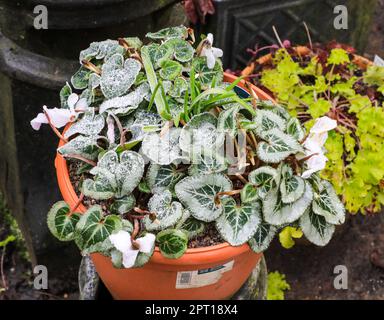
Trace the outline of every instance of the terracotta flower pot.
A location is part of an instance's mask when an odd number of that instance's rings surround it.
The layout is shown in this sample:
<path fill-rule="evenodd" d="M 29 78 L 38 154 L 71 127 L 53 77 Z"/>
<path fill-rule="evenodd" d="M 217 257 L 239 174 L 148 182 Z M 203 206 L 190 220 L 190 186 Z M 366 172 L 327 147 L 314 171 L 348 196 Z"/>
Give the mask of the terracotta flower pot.
<path fill-rule="evenodd" d="M 110 258 L 97 253 L 91 255 L 97 271 L 104 283 L 115 299 L 229 299 L 244 283 L 262 256 L 253 252 L 247 244 L 233 248 L 228 242 L 213 246 L 193 249 L 188 249 L 180 259 L 168 259 L 162 256 L 157 246 L 150 261 L 144 267 L 135 269 L 118 269 L 113 267 Z M 55 161 L 59 187 L 64 200 L 72 207 L 77 203 L 78 198 L 71 183 L 66 160 L 58 154 Z M 274 101 L 271 97 L 256 87 L 251 86 L 260 99 Z M 237 77 L 226 73 L 223 81 L 233 82 Z M 85 212 L 86 208 L 80 204 L 78 211 Z M 238 86 L 246 90 L 244 82 L 240 82 Z M 64 145 L 61 141 L 59 146 Z"/>

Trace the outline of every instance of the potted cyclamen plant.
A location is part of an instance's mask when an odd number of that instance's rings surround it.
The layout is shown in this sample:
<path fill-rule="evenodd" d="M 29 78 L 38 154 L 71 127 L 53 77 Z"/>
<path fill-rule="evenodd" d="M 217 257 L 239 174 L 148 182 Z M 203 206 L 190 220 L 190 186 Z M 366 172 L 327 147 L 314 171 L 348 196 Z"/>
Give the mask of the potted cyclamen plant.
<path fill-rule="evenodd" d="M 309 241 L 321 246 L 328 243 L 336 225 L 344 222 L 344 209 L 330 183 L 319 178 L 314 162 L 323 159 L 322 146 L 329 130 L 335 127 L 336 122 L 326 117 L 320 118 L 308 134 L 296 119 L 257 88 L 223 72 L 220 59 L 222 51 L 212 47 L 213 38 L 211 34 L 194 47 L 193 31 L 180 25 L 146 35 L 152 41 L 145 46 L 138 38 L 124 38 L 93 43 L 80 54 L 81 68 L 61 91 L 61 109 L 46 108 L 30 124 L 38 130 L 41 123 L 49 123 L 60 139 L 56 164 L 59 186 L 64 200 L 54 204 L 48 215 L 48 226 L 54 236 L 63 241 L 74 240 L 83 254 L 90 254 L 104 283 L 116 299 L 223 299 L 231 297 L 243 284 L 279 229 L 289 226 L 301 228 Z M 66 125 L 63 134 L 56 129 Z"/>

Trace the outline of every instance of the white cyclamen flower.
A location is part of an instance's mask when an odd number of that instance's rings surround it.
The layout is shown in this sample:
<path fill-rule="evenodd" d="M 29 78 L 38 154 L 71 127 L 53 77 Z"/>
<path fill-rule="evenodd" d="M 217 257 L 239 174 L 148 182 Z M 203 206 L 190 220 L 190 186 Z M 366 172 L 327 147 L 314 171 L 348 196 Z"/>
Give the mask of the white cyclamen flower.
<path fill-rule="evenodd" d="M 122 263 L 125 268 L 130 268 L 134 266 L 137 257 L 140 251 L 141 252 L 149 254 L 152 250 L 155 242 L 155 235 L 148 233 L 143 237 L 139 238 L 135 240 L 139 245 L 139 249 L 135 249 L 132 245 L 131 239 L 131 235 L 127 232 L 122 230 L 118 232 L 109 236 L 109 239 L 116 249 L 122 253 L 123 260 Z"/>
<path fill-rule="evenodd" d="M 68 98 L 67 102 L 69 109 L 58 108 L 54 108 L 50 109 L 46 106 L 43 107 L 44 112 L 38 114 L 35 118 L 31 120 L 30 124 L 34 130 L 39 130 L 42 124 L 48 124 L 48 118 L 46 117 L 46 113 L 50 119 L 53 126 L 57 128 L 60 128 L 64 126 L 68 123 L 76 120 L 79 114 L 86 111 L 88 107 L 88 104 L 85 98 L 79 99 L 79 95 L 72 93 Z"/>
<path fill-rule="evenodd" d="M 328 135 L 328 131 L 332 130 L 337 127 L 337 121 L 330 118 L 326 116 L 317 119 L 314 125 L 311 129 L 309 135 L 303 144 L 304 150 L 304 156 L 299 157 L 301 158 L 310 157 L 306 160 L 307 170 L 302 173 L 302 177 L 305 179 L 310 177 L 312 174 L 325 168 L 327 160 L 328 160 L 324 153 L 323 147 L 327 139 Z"/>
<path fill-rule="evenodd" d="M 216 58 L 219 58 L 223 56 L 223 52 L 221 49 L 213 47 L 213 34 L 209 33 L 204 44 L 201 52 L 201 56 L 205 56 L 207 59 L 207 65 L 209 69 L 213 69 L 215 65 L 216 61 Z"/>

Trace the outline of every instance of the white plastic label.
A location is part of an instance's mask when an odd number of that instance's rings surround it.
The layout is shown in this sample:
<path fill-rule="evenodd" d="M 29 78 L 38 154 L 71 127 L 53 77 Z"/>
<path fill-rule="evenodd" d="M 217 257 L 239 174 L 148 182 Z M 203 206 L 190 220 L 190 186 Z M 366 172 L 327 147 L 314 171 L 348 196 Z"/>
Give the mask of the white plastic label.
<path fill-rule="evenodd" d="M 234 260 L 227 263 L 210 268 L 192 271 L 181 271 L 177 273 L 176 284 L 176 289 L 180 289 L 195 288 L 201 287 L 213 284 L 219 281 L 223 273 L 229 271 L 233 268 Z"/>

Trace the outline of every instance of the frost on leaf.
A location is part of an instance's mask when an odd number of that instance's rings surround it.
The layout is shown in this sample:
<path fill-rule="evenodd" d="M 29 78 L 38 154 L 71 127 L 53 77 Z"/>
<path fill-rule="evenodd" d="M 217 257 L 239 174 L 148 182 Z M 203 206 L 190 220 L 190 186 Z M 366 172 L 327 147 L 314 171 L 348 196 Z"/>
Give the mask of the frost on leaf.
<path fill-rule="evenodd" d="M 62 87 L 62 88 L 60 91 L 60 96 L 61 108 L 66 109 L 68 109 L 69 108 L 68 103 L 68 98 L 72 93 L 72 89 L 68 83 L 66 83 L 66 85 Z"/>
<path fill-rule="evenodd" d="M 114 40 L 109 40 L 109 39 L 104 41 L 98 42 L 92 42 L 88 48 L 80 52 L 80 54 L 79 59 L 81 63 L 84 59 L 89 61 L 95 58 L 96 59 L 106 59 L 110 57 L 112 55 L 116 53 L 123 54 L 125 53 L 125 49 L 121 46 L 119 45 L 118 41 Z"/>
<path fill-rule="evenodd" d="M 109 209 L 112 214 L 124 214 L 128 212 L 133 209 L 136 203 L 136 201 L 135 197 L 131 194 L 118 199 L 115 199 Z"/>
<path fill-rule="evenodd" d="M 150 88 L 147 82 L 142 83 L 137 89 L 123 96 L 117 97 L 104 101 L 100 106 L 99 114 L 103 113 L 106 111 L 111 112 L 116 115 L 125 115 L 133 110 L 137 109 L 140 103 L 146 98 L 150 97 Z"/>
<path fill-rule="evenodd" d="M 193 58 L 195 50 L 189 42 L 185 40 L 177 38 L 174 38 L 169 40 L 165 43 L 173 47 L 173 50 L 175 59 L 183 63 L 189 61 Z"/>
<path fill-rule="evenodd" d="M 130 194 L 136 187 L 139 183 L 144 173 L 144 161 L 141 155 L 133 151 L 124 151 L 119 155 L 114 151 L 111 150 L 104 154 L 96 166 L 89 172 L 95 176 L 93 180 L 89 179 L 85 180 L 83 184 L 83 193 L 87 196 L 97 199 L 107 199 L 113 196 L 120 198 Z"/>
<path fill-rule="evenodd" d="M 248 178 L 249 182 L 257 188 L 257 193 L 260 198 L 264 199 L 267 194 L 274 188 L 278 185 L 280 176 L 277 170 L 268 166 L 264 166 L 250 172 Z"/>
<path fill-rule="evenodd" d="M 316 214 L 309 208 L 303 215 L 300 219 L 299 224 L 300 222 L 300 227 L 307 239 L 311 242 L 319 246 L 323 246 L 327 245 L 330 240 L 331 239 L 335 229 L 335 226 L 332 224 L 328 224 L 324 216 L 318 215 Z"/>
<path fill-rule="evenodd" d="M 81 217 L 79 221 L 76 226 L 77 239 L 77 243 L 80 249 L 83 249 L 102 242 L 110 236 L 113 233 L 121 230 L 123 225 L 120 217 L 115 215 L 111 215 L 104 217 L 102 209 L 100 205 L 96 205 L 89 208 Z"/>
<path fill-rule="evenodd" d="M 320 215 L 324 217 L 327 223 L 336 224 L 336 225 L 344 223 L 345 219 L 345 210 L 343 205 L 337 196 L 333 187 L 328 181 L 323 180 L 321 183 L 321 190 L 317 193 L 314 194 L 314 200 L 312 205 L 312 209 L 315 214 Z"/>
<path fill-rule="evenodd" d="M 225 133 L 220 131 L 216 128 L 217 124 L 217 118 L 210 113 L 206 112 L 194 116 L 183 128 L 180 135 L 180 148 L 184 151 L 188 153 L 195 154 L 199 154 L 205 149 L 217 150 L 223 145 L 225 137 Z"/>
<path fill-rule="evenodd" d="M 69 128 L 64 134 L 64 138 L 68 138 L 76 134 L 81 134 L 87 136 L 94 136 L 99 134 L 104 127 L 105 123 L 105 118 L 101 115 L 95 115 L 94 109 L 90 109 L 92 110 L 84 114 L 84 116 L 79 120 L 73 123 Z"/>
<path fill-rule="evenodd" d="M 276 234 L 277 228 L 263 221 L 259 224 L 257 229 L 253 236 L 252 237 L 248 242 L 251 248 L 254 252 L 258 253 L 262 252 L 267 249 L 272 240 Z"/>
<path fill-rule="evenodd" d="M 160 65 L 161 67 L 159 74 L 164 80 L 173 80 L 180 75 L 182 70 L 182 66 L 179 62 L 170 60 L 164 60 L 166 61 L 162 61 Z"/>
<path fill-rule="evenodd" d="M 62 241 L 69 241 L 75 239 L 75 229 L 76 225 L 80 218 L 80 213 L 70 213 L 70 209 L 67 203 L 63 201 L 59 201 L 53 205 L 48 214 L 47 221 L 48 227 L 52 234 L 57 238 Z"/>
<path fill-rule="evenodd" d="M 285 131 L 286 127 L 286 121 L 274 112 L 267 110 L 262 110 L 258 109 L 256 112 L 256 116 L 255 116 L 253 121 L 255 122 L 256 126 L 256 130 L 257 134 L 262 135 L 263 133 L 272 129 L 278 129 L 281 131 Z"/>
<path fill-rule="evenodd" d="M 108 59 L 102 66 L 102 72 L 100 82 L 102 92 L 107 99 L 118 97 L 126 93 L 128 90 L 134 83 L 138 74 L 139 74 L 141 68 L 141 64 L 137 60 L 130 58 L 124 61 L 124 57 L 120 54 L 115 54 Z"/>
<path fill-rule="evenodd" d="M 277 129 L 270 129 L 272 130 L 262 133 L 262 139 L 266 141 L 258 143 L 257 153 L 258 157 L 263 161 L 269 163 L 278 163 L 290 155 L 299 152 L 303 152 L 301 145 L 292 137 L 284 133 Z"/>
<path fill-rule="evenodd" d="M 188 32 L 186 27 L 184 26 L 178 26 L 174 27 L 166 28 L 154 33 L 147 33 L 146 36 L 147 37 L 151 39 L 165 39 L 165 40 L 173 38 L 185 38 L 188 36 Z"/>
<path fill-rule="evenodd" d="M 223 210 L 222 206 L 218 203 L 216 197 L 219 192 L 230 191 L 232 188 L 232 183 L 227 177 L 221 174 L 212 174 L 210 175 L 206 175 L 190 177 L 185 178 L 176 184 L 175 191 L 178 198 L 190 211 L 193 217 L 206 222 L 210 222 L 215 220 L 222 214 Z"/>
<path fill-rule="evenodd" d="M 311 187 L 309 183 L 305 181 L 305 191 L 302 197 L 298 200 L 292 203 L 286 204 L 283 203 L 281 195 L 278 188 L 276 188 L 270 191 L 262 202 L 264 220 L 268 223 L 272 225 L 278 226 L 294 222 L 302 216 L 306 210 L 310 205 L 313 199 L 313 192 Z"/>
<path fill-rule="evenodd" d="M 58 153 L 64 156 L 76 155 L 81 156 L 89 160 L 95 160 L 102 149 L 98 145 L 97 141 L 99 137 L 97 136 L 78 136 L 67 143 L 63 146 L 57 149 Z"/>
<path fill-rule="evenodd" d="M 179 140 L 181 129 L 179 128 L 171 128 L 162 136 L 158 133 L 150 133 L 145 136 L 142 143 L 142 150 L 143 154 L 149 158 L 153 163 L 163 165 L 168 165 L 182 158 L 181 150 L 179 146 Z"/>
<path fill-rule="evenodd" d="M 221 236 L 232 245 L 235 246 L 241 245 L 247 242 L 255 233 L 261 221 L 260 214 L 261 209 L 258 201 L 251 204 L 247 204 L 237 205 L 236 201 L 232 198 L 222 199 L 223 213 L 216 221 L 216 226 Z"/>
<path fill-rule="evenodd" d="M 170 96 L 175 97 L 173 98 L 178 98 L 182 96 L 183 96 L 184 92 L 188 90 L 188 83 L 185 79 L 181 77 L 177 77 L 174 81 L 173 85 L 170 88 L 168 92 Z"/>
<path fill-rule="evenodd" d="M 83 66 L 81 66 L 79 70 L 71 77 L 71 82 L 74 88 L 79 90 L 87 88 L 88 86 L 89 79 L 92 73 L 93 72 L 89 70 Z"/>
<path fill-rule="evenodd" d="M 152 193 L 160 192 L 168 189 L 172 189 L 177 182 L 185 175 L 184 173 L 179 171 L 175 165 L 166 165 L 162 166 L 155 164 L 150 164 L 148 169 L 146 178 Z"/>
<path fill-rule="evenodd" d="M 148 215 L 144 218 L 144 222 L 146 230 L 150 231 L 161 230 L 165 229 L 175 224 L 182 217 L 183 211 L 182 205 L 178 202 L 172 200 L 172 195 L 169 190 L 165 190 L 160 193 L 154 194 L 151 198 L 148 203 L 148 208 L 151 213 L 155 213 L 156 217 L 156 220 L 152 221 Z"/>
<path fill-rule="evenodd" d="M 162 231 L 158 233 L 156 237 L 156 241 L 158 244 L 161 253 L 164 257 L 172 259 L 176 259 L 181 257 L 187 249 L 188 237 L 186 233 L 181 230 L 172 229 L 168 229 Z"/>

